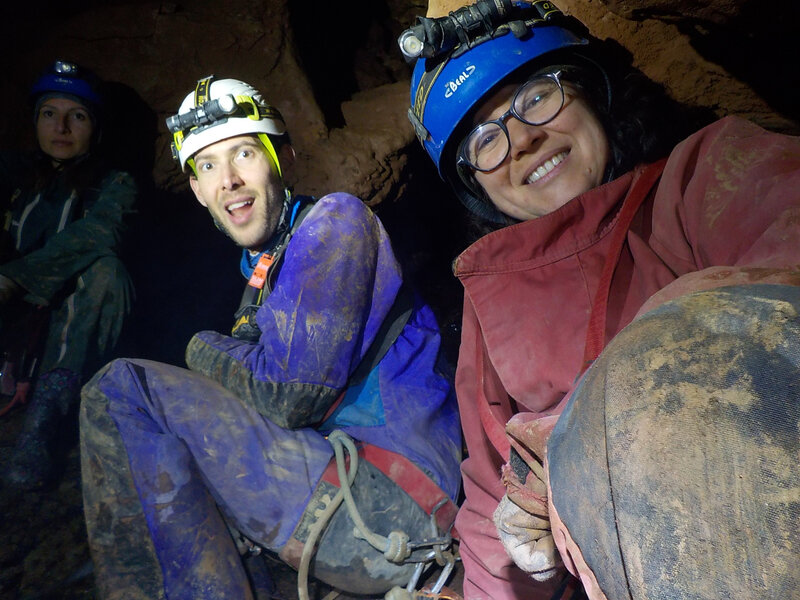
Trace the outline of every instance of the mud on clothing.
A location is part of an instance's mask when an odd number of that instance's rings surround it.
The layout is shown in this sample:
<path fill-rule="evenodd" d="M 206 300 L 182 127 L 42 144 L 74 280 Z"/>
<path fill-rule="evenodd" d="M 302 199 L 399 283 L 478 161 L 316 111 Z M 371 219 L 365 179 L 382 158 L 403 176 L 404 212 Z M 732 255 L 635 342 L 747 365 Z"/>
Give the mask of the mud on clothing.
<path fill-rule="evenodd" d="M 12 279 L 26 291 L 24 299 L 28 305 L 49 306 L 51 313 L 43 356 L 38 368 L 39 373 L 62 367 L 80 375 L 88 369 L 92 372 L 108 359 L 108 352 L 118 340 L 124 320 L 130 309 L 131 285 L 128 274 L 119 256 L 120 244 L 136 202 L 137 190 L 132 177 L 124 172 L 93 165 L 90 176 L 86 175 L 79 187 L 67 181 L 72 171 L 86 165 L 73 165 L 53 174 L 51 179 L 39 188 L 34 185 L 35 162 L 34 157 L 3 153 L 0 157 L 0 209 L 2 213 L 2 247 L 0 251 L 0 274 Z"/>
<path fill-rule="evenodd" d="M 259 413 L 260 399 L 273 394 L 297 402 L 337 398 L 374 339 L 401 288 L 402 276 L 384 228 L 359 199 L 342 193 L 322 197 L 307 214 L 289 242 L 275 286 L 255 316 L 262 335 L 253 343 L 210 331 L 199 332 L 188 345 L 187 360 L 190 370 L 142 360 L 118 360 L 103 368 L 83 390 L 81 435 L 85 506 L 91 549 L 103 598 L 251 598 L 238 553 L 226 525 L 225 518 L 250 539 L 277 553 L 288 544 L 333 454 L 324 433 L 339 428 L 359 441 L 401 454 L 418 466 L 452 500 L 459 491 L 460 432 L 454 395 L 448 382 L 436 372 L 440 338 L 432 310 L 417 298 L 411 316 L 396 341 L 364 381 L 352 387 L 324 425 L 285 429 Z M 405 515 L 386 519 L 384 535 L 394 528 L 403 528 Z M 359 560 L 376 562 L 385 560 L 366 546 Z M 349 534 L 342 544 L 357 542 Z"/>
<path fill-rule="evenodd" d="M 721 287 L 680 296 L 640 316 L 614 338 L 571 395 L 548 441 L 549 482 L 555 509 L 608 598 L 642 599 L 797 598 L 800 593 L 800 513 L 800 430 L 800 291 L 797 285 L 746 285 Z"/>
<path fill-rule="evenodd" d="M 464 594 L 470 599 L 550 598 L 549 593 L 512 563 L 499 540 L 491 517 L 505 491 L 499 473 L 508 457 L 500 454 L 491 444 L 477 409 L 486 401 L 495 420 L 505 424 L 518 411 L 542 416 L 560 413 L 581 371 L 589 316 L 621 205 L 625 203 L 638 170 L 585 193 L 548 215 L 501 229 L 478 240 L 458 257 L 454 268 L 465 289 L 463 326 L 456 385 L 468 456 L 462 466 L 466 499 L 456 520 L 465 572 Z M 661 177 L 636 214 L 628 233 L 610 287 L 604 340 L 608 341 L 637 316 L 667 301 L 695 291 L 733 285 L 800 284 L 800 139 L 771 133 L 740 119 L 726 117 L 693 135 L 672 150 Z"/>

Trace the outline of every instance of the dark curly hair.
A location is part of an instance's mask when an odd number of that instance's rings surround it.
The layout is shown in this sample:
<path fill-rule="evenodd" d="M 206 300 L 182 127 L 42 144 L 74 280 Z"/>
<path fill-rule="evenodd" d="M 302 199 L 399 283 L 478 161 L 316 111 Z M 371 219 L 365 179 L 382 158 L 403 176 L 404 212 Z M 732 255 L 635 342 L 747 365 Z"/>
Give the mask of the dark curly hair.
<path fill-rule="evenodd" d="M 564 58 L 573 59 L 567 63 L 563 78 L 573 84 L 586 97 L 604 128 L 611 152 L 610 162 L 606 171 L 606 180 L 610 180 L 627 172 L 639 164 L 652 162 L 665 156 L 683 139 L 710 121 L 713 116 L 702 110 L 679 103 L 670 96 L 662 85 L 650 79 L 632 65 L 630 55 L 617 42 L 593 40 L 586 52 L 576 52 Z"/>

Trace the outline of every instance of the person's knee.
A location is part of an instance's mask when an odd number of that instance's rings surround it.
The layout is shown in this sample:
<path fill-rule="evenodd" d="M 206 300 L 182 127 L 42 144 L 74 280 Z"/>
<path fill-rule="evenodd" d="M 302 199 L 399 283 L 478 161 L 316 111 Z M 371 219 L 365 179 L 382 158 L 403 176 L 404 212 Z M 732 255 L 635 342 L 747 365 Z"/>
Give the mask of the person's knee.
<path fill-rule="evenodd" d="M 733 381 L 756 376 L 766 368 L 779 369 L 784 359 L 795 364 L 800 357 L 800 288 L 774 285 L 751 285 L 726 287 L 687 295 L 664 304 L 638 318 L 619 333 L 600 356 L 593 367 L 612 375 L 615 380 L 632 378 L 641 384 L 642 373 L 647 373 L 651 384 L 657 386 L 689 381 L 729 387 Z"/>
<path fill-rule="evenodd" d="M 106 406 L 108 399 L 104 389 L 109 386 L 118 387 L 120 377 L 125 377 L 125 374 L 130 372 L 131 360 L 124 358 L 118 358 L 109 362 L 97 371 L 88 382 L 84 384 L 81 391 L 82 403 L 82 413 L 85 406 L 88 405 L 101 403 Z"/>
<path fill-rule="evenodd" d="M 762 581 L 775 590 L 797 589 L 797 575 L 785 566 L 797 563 L 797 529 L 783 525 L 795 518 L 800 481 L 794 468 L 799 444 L 795 429 L 800 410 L 800 390 L 786 383 L 800 380 L 800 288 L 762 285 L 722 288 L 678 298 L 644 315 L 618 335 L 588 372 L 563 411 L 547 444 L 550 502 L 608 598 L 625 597 L 629 581 L 641 581 L 675 597 L 710 597 L 708 585 L 718 585 L 717 597 L 763 596 Z M 747 566 L 731 570 L 729 547 L 748 557 Z"/>
<path fill-rule="evenodd" d="M 79 413 L 79 427 L 84 444 L 92 431 L 98 430 L 98 423 L 102 422 L 107 415 L 108 398 L 101 390 L 99 386 L 101 381 L 105 378 L 109 369 L 115 360 L 100 369 L 81 389 L 81 397 Z"/>

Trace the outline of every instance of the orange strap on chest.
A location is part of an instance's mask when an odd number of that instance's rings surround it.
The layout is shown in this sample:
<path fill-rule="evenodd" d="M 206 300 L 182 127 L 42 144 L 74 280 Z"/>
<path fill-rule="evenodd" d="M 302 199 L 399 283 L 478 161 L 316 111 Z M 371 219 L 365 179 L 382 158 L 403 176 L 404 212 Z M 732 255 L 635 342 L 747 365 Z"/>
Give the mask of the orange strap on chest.
<path fill-rule="evenodd" d="M 262 289 L 264 286 L 269 268 L 273 263 L 275 259 L 273 255 L 265 253 L 260 257 L 248 282 L 249 285 L 257 289 Z"/>

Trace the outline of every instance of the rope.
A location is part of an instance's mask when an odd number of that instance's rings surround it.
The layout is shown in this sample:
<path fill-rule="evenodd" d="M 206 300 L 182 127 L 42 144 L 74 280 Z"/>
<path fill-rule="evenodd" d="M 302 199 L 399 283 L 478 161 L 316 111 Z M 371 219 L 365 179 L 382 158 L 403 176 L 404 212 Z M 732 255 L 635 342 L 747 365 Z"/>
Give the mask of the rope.
<path fill-rule="evenodd" d="M 340 483 L 340 489 L 309 530 L 309 534 L 302 553 L 298 571 L 298 600 L 309 600 L 308 589 L 308 576 L 311 558 L 318 540 L 332 516 L 344 500 L 350 515 L 360 535 L 376 549 L 383 552 L 386 558 L 395 562 L 400 562 L 410 554 L 408 547 L 408 536 L 402 532 L 392 532 L 388 538 L 375 534 L 369 530 L 358 512 L 351 490 L 358 468 L 358 453 L 353 441 L 346 433 L 335 429 L 327 438 L 333 447 L 335 455 L 338 475 Z M 344 453 L 345 447 L 350 456 L 350 468 L 348 472 Z"/>
<path fill-rule="evenodd" d="M 298 600 L 309 600 L 308 589 L 308 575 L 310 562 L 318 539 L 344 498 L 344 491 L 345 487 L 349 488 L 355 478 L 357 466 L 357 460 L 351 463 L 351 471 L 344 476 L 340 470 L 339 475 L 341 487 L 328 506 L 323 510 L 314 524 L 309 530 L 308 537 L 304 546 L 298 570 Z M 337 454 L 337 468 L 339 458 Z M 331 436 L 338 432 L 334 431 Z"/>
<path fill-rule="evenodd" d="M 401 563 L 410 556 L 411 552 L 408 546 L 409 538 L 405 532 L 399 531 L 393 531 L 386 537 L 372 532 L 363 521 L 353 498 L 351 489 L 352 481 L 348 481 L 347 486 L 343 483 L 340 489 L 343 494 L 348 511 L 360 536 L 377 550 L 383 552 L 385 558 L 394 563 Z M 350 456 L 351 464 L 351 473 L 357 471 L 358 463 L 358 456 L 354 441 L 348 435 L 340 430 L 335 430 L 329 435 L 328 440 L 333 446 L 336 457 L 337 471 L 340 482 L 346 482 L 345 471 L 345 458 L 343 452 L 345 448 Z"/>
<path fill-rule="evenodd" d="M 298 600 L 309 600 L 308 589 L 308 577 L 311 559 L 318 540 L 331 518 L 343 501 L 355 526 L 354 536 L 363 539 L 383 554 L 386 559 L 397 564 L 402 564 L 410 557 L 414 548 L 430 545 L 435 547 L 421 563 L 426 564 L 435 559 L 439 565 L 449 562 L 442 549 L 451 542 L 449 538 L 428 540 L 416 543 L 409 542 L 409 537 L 404 531 L 393 531 L 386 537 L 375 533 L 368 528 L 360 515 L 351 490 L 358 468 L 358 452 L 354 441 L 342 430 L 335 430 L 328 435 L 328 441 L 333 447 L 340 486 L 339 490 L 330 502 L 319 514 L 318 518 L 309 529 L 308 537 L 304 545 L 298 569 Z M 443 500 L 432 510 L 432 533 L 436 535 L 435 513 L 447 500 Z M 349 454 L 350 460 L 349 471 L 347 465 L 345 451 Z"/>

